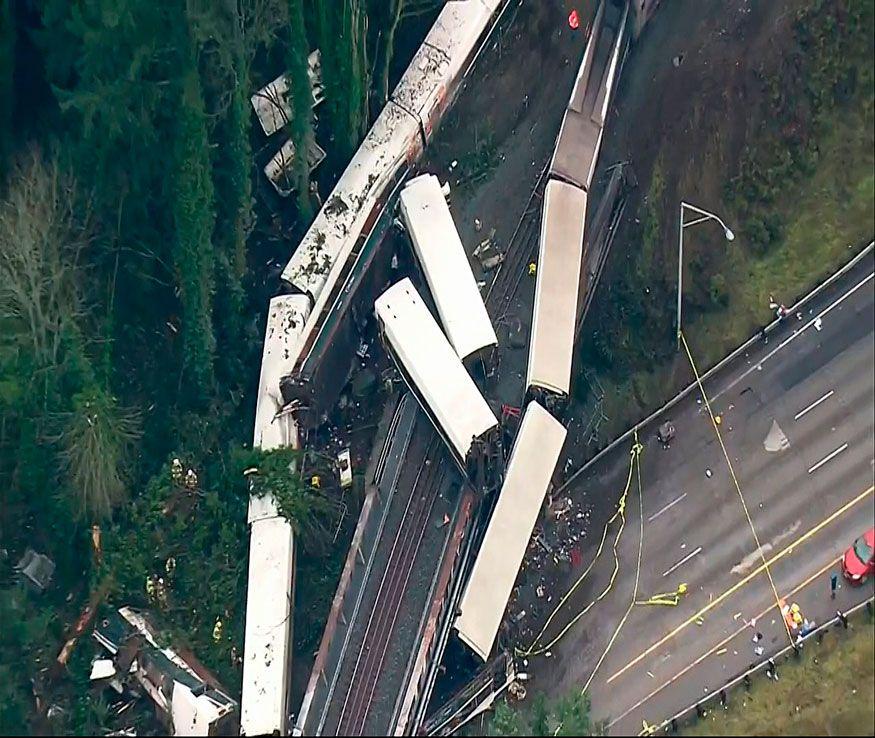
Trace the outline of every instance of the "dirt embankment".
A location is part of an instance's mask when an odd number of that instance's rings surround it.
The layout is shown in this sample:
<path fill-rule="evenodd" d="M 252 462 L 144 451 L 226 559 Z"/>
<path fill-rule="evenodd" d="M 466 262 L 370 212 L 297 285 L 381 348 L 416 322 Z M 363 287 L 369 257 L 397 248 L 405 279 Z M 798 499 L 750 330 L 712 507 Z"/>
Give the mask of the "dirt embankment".
<path fill-rule="evenodd" d="M 619 161 L 631 161 L 640 185 L 631 197 L 583 332 L 578 365 L 596 371 L 608 395 L 605 408 L 610 419 L 587 455 L 690 381 L 689 368 L 674 351 L 678 209 L 682 199 L 720 214 L 729 222 L 737 238 L 728 244 L 721 229 L 705 225 L 686 231 L 684 254 L 684 330 L 695 338 L 701 363 L 710 364 L 769 319 L 768 298 L 772 292 L 787 303 L 846 259 L 846 245 L 871 236 L 871 216 L 855 212 L 842 213 L 842 188 L 865 193 L 872 183 L 865 171 L 867 140 L 863 127 L 871 127 L 871 93 L 862 89 L 872 78 L 859 73 L 861 59 L 836 61 L 830 44 L 863 58 L 860 41 L 873 15 L 855 0 L 832 3 L 810 0 L 700 2 L 675 0 L 662 6 L 628 54 L 607 125 L 599 170 Z M 822 205 L 829 219 L 831 244 L 818 245 L 796 225 L 807 198 Z M 588 383 L 578 381 L 576 416 L 593 412 Z M 857 91 L 845 97 L 833 88 L 845 74 Z M 833 163 L 839 158 L 863 163 L 857 172 Z M 841 127 L 853 128 L 849 137 Z"/>

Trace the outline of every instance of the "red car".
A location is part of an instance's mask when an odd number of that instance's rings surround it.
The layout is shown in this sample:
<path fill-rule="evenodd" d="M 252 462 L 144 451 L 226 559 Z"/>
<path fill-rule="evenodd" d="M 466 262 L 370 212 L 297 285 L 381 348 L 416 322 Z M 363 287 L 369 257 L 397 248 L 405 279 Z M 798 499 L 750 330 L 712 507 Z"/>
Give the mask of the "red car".
<path fill-rule="evenodd" d="M 871 528 L 863 536 L 859 537 L 845 553 L 842 559 L 842 570 L 845 577 L 853 584 L 863 584 L 875 569 L 875 528 Z"/>

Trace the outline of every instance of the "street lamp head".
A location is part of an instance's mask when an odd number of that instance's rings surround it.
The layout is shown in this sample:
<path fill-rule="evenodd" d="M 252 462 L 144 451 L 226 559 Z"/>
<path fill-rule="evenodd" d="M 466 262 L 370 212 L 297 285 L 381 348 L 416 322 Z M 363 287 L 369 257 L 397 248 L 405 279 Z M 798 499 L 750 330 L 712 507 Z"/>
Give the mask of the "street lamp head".
<path fill-rule="evenodd" d="M 726 227 L 725 228 L 725 236 L 728 241 L 733 241 L 734 239 L 734 234 L 730 228 Z"/>

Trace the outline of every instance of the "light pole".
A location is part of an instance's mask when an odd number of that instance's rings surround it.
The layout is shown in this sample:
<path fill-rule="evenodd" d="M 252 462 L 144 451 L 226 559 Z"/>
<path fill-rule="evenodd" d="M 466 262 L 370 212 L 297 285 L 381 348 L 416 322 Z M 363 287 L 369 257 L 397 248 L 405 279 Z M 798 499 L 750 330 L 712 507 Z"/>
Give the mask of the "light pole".
<path fill-rule="evenodd" d="M 716 221 L 723 227 L 725 236 L 728 241 L 734 240 L 734 235 L 732 231 L 720 217 L 715 214 L 702 209 L 681 200 L 680 207 L 679 226 L 678 271 L 677 312 L 676 320 L 678 349 L 680 347 L 681 333 L 682 291 L 683 257 L 683 236 L 685 228 L 710 220 Z M 690 210 L 699 216 L 687 222 L 684 219 L 686 210 Z"/>

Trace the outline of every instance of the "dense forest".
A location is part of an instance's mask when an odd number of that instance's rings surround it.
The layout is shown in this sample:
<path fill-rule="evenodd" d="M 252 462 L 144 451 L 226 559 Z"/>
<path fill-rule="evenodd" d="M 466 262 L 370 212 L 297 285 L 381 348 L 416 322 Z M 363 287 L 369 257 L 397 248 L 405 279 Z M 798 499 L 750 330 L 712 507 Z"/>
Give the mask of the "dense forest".
<path fill-rule="evenodd" d="M 281 475 L 289 465 L 288 453 L 261 460 L 247 447 L 251 434 L 266 299 L 279 287 L 264 263 L 283 264 L 314 214 L 318 199 L 342 171 L 438 7 L 438 0 L 8 0 L 0 0 L 0 559 L 0 732 L 90 732 L 104 729 L 107 712 L 100 699 L 86 690 L 91 647 L 79 647 L 59 670 L 56 658 L 74 620 L 91 597 L 105 606 L 131 605 L 158 609 L 164 621 L 235 694 L 240 684 L 248 542 L 245 469 L 255 462 L 272 471 L 304 544 L 301 566 L 312 566 L 318 586 L 331 566 L 321 561 L 324 501 Z M 301 155 L 294 166 L 295 196 L 280 199 L 260 172 L 267 144 L 249 102 L 253 92 L 280 74 L 287 74 L 292 112 L 285 134 L 303 152 L 315 138 L 328 156 L 315 174 Z M 51 586 L 42 595 L 24 587 L 13 568 L 28 547 L 51 558 L 56 567 Z M 310 98 L 307 54 L 319 47 L 325 98 L 317 113 L 295 101 Z"/>

